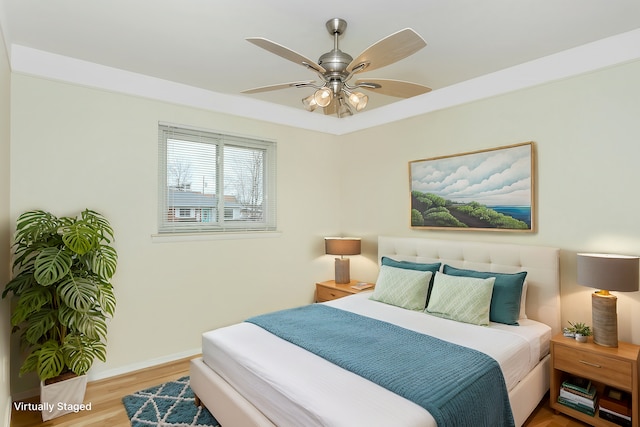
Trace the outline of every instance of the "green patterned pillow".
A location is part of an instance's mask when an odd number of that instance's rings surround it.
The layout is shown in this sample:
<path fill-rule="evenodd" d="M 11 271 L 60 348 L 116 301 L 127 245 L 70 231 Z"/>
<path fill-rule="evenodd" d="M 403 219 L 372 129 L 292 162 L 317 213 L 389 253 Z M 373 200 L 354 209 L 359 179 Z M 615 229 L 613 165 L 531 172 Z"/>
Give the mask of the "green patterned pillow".
<path fill-rule="evenodd" d="M 495 278 L 491 277 L 486 279 L 452 276 L 436 272 L 433 288 L 426 312 L 436 316 L 467 323 L 485 326 L 489 324 L 490 305 Z"/>
<path fill-rule="evenodd" d="M 385 265 L 393 267 L 415 270 L 424 271 L 428 271 L 432 272 L 426 299 L 425 304 L 426 305 L 430 297 L 431 290 L 433 286 L 433 280 L 436 272 L 440 271 L 441 263 L 421 263 L 406 261 L 398 261 L 388 257 L 384 256 L 381 259 L 381 265 Z"/>
<path fill-rule="evenodd" d="M 443 273 L 448 275 L 481 278 L 495 277 L 493 292 L 490 311 L 490 320 L 494 322 L 503 323 L 509 325 L 519 325 L 518 320 L 521 316 L 521 304 L 525 278 L 528 272 L 521 272 L 510 274 L 504 273 L 486 272 L 456 268 L 446 264 L 443 269 Z"/>
<path fill-rule="evenodd" d="M 426 298 L 432 273 L 427 271 L 421 271 L 398 268 L 382 265 L 379 274 L 374 291 L 370 299 L 412 310 L 424 310 L 426 303 Z"/>

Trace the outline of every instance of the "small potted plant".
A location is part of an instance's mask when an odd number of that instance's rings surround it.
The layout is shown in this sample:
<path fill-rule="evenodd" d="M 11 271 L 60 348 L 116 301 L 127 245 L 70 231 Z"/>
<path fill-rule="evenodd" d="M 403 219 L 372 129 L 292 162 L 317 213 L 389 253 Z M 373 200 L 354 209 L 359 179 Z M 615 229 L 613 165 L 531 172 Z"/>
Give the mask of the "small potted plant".
<path fill-rule="evenodd" d="M 575 323 L 569 322 L 570 328 L 567 329 L 574 334 L 575 339 L 579 342 L 587 342 L 587 337 L 591 335 L 591 330 L 589 326 L 581 322 L 577 322 Z"/>

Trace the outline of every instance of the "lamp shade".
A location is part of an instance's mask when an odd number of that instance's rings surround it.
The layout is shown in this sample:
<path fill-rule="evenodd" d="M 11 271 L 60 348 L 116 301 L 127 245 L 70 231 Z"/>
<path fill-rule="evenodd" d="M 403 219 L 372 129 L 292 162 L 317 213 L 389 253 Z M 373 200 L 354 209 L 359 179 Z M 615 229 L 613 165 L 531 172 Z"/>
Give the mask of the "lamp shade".
<path fill-rule="evenodd" d="M 361 239 L 352 237 L 325 237 L 325 250 L 326 254 L 335 255 L 357 255 L 361 253 Z"/>
<path fill-rule="evenodd" d="M 632 256 L 590 253 L 579 253 L 577 256 L 577 280 L 580 285 L 603 290 L 614 291 L 631 292 L 639 290 L 639 257 Z"/>

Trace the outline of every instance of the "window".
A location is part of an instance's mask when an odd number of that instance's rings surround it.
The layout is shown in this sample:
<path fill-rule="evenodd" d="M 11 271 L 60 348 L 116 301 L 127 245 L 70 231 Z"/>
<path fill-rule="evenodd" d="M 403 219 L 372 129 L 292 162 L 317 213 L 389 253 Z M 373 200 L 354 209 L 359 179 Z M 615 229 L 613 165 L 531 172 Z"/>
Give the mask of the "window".
<path fill-rule="evenodd" d="M 178 209 L 177 210 L 177 214 L 176 216 L 180 218 L 190 218 L 194 216 L 194 209 L 184 208 L 180 208 Z"/>
<path fill-rule="evenodd" d="M 276 229 L 275 168 L 276 162 L 276 142 L 260 140 L 160 123 L 159 131 L 159 233 L 270 231 Z"/>

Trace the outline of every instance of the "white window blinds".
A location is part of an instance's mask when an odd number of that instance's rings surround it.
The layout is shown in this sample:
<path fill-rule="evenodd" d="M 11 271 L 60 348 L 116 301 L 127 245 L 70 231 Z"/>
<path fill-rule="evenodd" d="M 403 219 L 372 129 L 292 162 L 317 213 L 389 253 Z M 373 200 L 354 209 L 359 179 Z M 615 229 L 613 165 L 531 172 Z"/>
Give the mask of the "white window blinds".
<path fill-rule="evenodd" d="M 192 128 L 159 123 L 159 233 L 228 232 L 257 231 L 271 231 L 276 229 L 276 199 L 275 195 L 276 159 L 276 142 L 253 139 Z"/>

